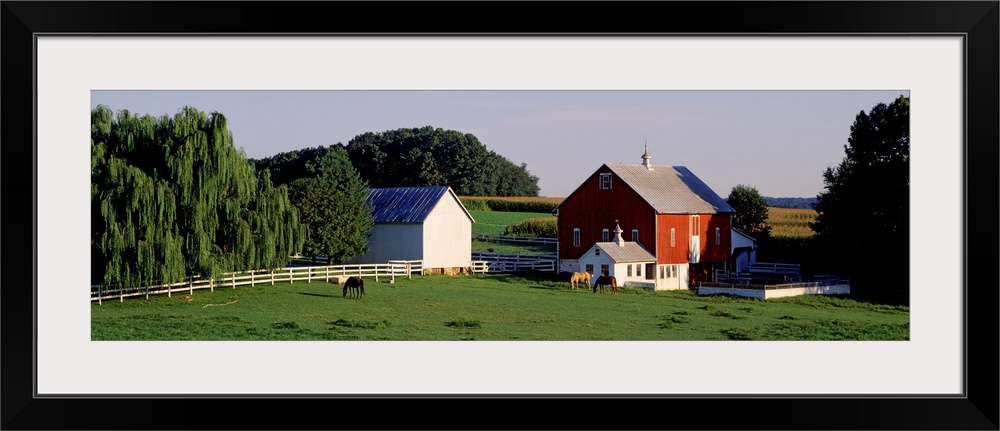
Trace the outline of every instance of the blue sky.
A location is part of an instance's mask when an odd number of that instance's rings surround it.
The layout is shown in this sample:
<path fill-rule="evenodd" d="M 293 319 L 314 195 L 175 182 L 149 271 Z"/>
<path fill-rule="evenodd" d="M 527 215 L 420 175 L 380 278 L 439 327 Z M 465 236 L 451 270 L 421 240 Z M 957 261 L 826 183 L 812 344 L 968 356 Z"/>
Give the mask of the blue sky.
<path fill-rule="evenodd" d="M 814 197 L 823 190 L 822 171 L 840 162 L 856 114 L 910 92 L 905 90 L 869 91 L 764 91 L 613 91 L 593 90 L 571 91 L 357 90 L 329 91 L 91 91 L 91 108 L 103 103 L 116 112 L 127 109 L 132 114 L 173 115 L 186 104 L 205 112 L 220 112 L 226 116 L 236 144 L 251 158 L 261 158 L 292 150 L 347 142 L 361 133 L 428 126 L 474 134 L 483 144 L 539 177 L 540 196 L 565 197 L 603 163 L 640 163 L 644 144 L 648 144 L 653 164 L 686 166 L 724 198 L 738 183 L 753 186 L 765 197 Z"/>

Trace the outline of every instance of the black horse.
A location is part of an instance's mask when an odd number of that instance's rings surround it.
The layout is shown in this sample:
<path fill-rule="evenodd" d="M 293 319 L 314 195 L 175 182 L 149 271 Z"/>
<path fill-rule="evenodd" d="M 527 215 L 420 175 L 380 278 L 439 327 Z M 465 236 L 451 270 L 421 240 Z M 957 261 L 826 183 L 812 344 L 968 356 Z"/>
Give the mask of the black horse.
<path fill-rule="evenodd" d="M 364 284 L 363 280 L 359 277 L 351 277 L 347 279 L 344 285 L 343 292 L 343 296 L 347 297 L 349 290 L 352 298 L 361 299 L 364 294 Z"/>

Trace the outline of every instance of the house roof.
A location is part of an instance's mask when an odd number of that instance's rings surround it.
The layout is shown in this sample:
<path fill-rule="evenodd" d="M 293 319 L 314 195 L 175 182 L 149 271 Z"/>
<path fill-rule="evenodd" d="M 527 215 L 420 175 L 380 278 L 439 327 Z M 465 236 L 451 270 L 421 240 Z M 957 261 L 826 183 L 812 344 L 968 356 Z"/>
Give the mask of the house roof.
<path fill-rule="evenodd" d="M 461 203 L 454 191 L 448 186 L 430 186 L 426 187 L 410 187 L 380 188 L 370 189 L 365 202 L 373 207 L 373 218 L 375 223 L 422 223 L 443 197 L 450 195 L 470 219 L 474 221 L 472 217 Z"/>
<path fill-rule="evenodd" d="M 602 249 L 605 254 L 615 262 L 641 262 L 656 261 L 655 257 L 640 244 L 636 242 L 624 241 L 621 246 L 614 242 L 599 242 L 589 249 L 585 255 L 591 253 L 595 247 Z"/>
<path fill-rule="evenodd" d="M 727 202 L 687 168 L 682 166 L 655 166 L 651 170 L 640 164 L 617 164 L 605 164 L 612 172 L 629 186 L 643 199 L 652 206 L 658 214 L 685 214 L 698 213 L 702 214 L 731 213 L 736 212 Z"/>
<path fill-rule="evenodd" d="M 752 242 L 756 242 L 756 240 L 752 237 L 738 229 L 732 227 L 732 231 L 746 238 L 750 241 Z"/>

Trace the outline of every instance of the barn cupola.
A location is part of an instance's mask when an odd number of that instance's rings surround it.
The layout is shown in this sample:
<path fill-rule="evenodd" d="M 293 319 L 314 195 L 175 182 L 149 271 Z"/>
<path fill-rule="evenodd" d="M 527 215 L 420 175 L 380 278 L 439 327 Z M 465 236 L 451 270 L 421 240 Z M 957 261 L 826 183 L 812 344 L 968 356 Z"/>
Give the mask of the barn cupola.
<path fill-rule="evenodd" d="M 614 232 L 615 235 L 614 239 L 614 243 L 615 243 L 620 247 L 624 247 L 624 241 L 622 236 L 622 232 L 623 232 L 619 225 L 619 221 L 617 219 L 616 221 L 616 226 Z"/>
<path fill-rule="evenodd" d="M 651 164 L 651 157 L 649 153 L 648 152 L 648 144 L 645 144 L 645 151 L 643 155 L 642 156 L 643 161 L 642 164 L 648 170 L 652 170 L 653 168 Z"/>

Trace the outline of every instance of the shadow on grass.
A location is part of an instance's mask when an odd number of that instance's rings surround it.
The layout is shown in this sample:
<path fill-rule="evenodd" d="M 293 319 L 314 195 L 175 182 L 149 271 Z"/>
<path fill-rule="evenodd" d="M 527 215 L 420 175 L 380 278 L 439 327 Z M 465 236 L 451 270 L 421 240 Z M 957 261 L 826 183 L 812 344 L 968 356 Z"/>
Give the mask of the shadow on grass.
<path fill-rule="evenodd" d="M 340 295 L 334 294 L 329 294 L 331 295 L 314 293 L 304 292 L 297 292 L 301 295 L 313 296 L 322 297 L 327 297 L 331 298 L 340 297 L 343 295 L 341 293 Z"/>

